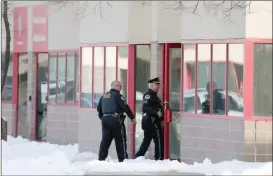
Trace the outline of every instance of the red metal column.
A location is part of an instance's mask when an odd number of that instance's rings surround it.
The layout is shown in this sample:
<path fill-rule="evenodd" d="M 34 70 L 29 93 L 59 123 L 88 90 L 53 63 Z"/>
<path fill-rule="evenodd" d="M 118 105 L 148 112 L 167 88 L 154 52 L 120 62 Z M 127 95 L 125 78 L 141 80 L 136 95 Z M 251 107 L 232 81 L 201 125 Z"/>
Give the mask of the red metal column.
<path fill-rule="evenodd" d="M 165 76 L 164 77 L 164 85 L 163 83 L 164 91 L 164 96 L 163 101 L 169 102 L 169 61 L 170 51 L 169 53 L 170 48 L 170 44 L 165 44 L 165 55 L 163 65 L 164 63 L 164 70 L 162 70 Z M 169 159 L 169 124 L 168 119 L 171 118 L 167 116 L 169 115 L 167 111 L 169 105 L 166 102 L 164 109 L 165 109 L 164 114 L 164 130 L 163 128 L 164 134 L 164 159 Z"/>
<path fill-rule="evenodd" d="M 127 81 L 128 89 L 127 87 L 128 93 L 128 104 L 135 115 L 135 45 L 131 44 L 130 44 L 128 48 L 128 69 L 127 74 L 128 72 Z M 133 123 L 131 126 L 131 158 L 134 158 L 135 148 L 135 126 Z"/>
<path fill-rule="evenodd" d="M 13 125 L 13 134 L 16 138 L 18 135 L 18 90 L 19 86 L 18 85 L 18 75 L 19 67 L 18 69 L 19 61 L 19 53 L 14 53 L 13 56 L 13 73 L 12 78 L 13 76 L 12 83 L 12 106 L 15 106 L 15 111 L 13 111 L 14 122 L 16 122 Z"/>

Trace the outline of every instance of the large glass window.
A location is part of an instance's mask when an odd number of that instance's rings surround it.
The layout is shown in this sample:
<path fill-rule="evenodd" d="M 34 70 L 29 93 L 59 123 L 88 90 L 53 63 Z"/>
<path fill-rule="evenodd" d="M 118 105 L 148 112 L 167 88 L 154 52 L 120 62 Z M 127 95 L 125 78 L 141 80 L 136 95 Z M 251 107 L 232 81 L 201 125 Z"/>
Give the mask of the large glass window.
<path fill-rule="evenodd" d="M 229 44 L 229 60 L 228 64 L 229 62 L 228 68 L 229 66 L 228 73 L 228 115 L 231 116 L 243 116 L 243 95 L 244 97 L 243 90 L 243 82 L 244 62 L 244 45 L 242 44 Z"/>
<path fill-rule="evenodd" d="M 197 94 L 196 101 L 195 105 L 197 109 L 197 113 L 209 113 L 209 109 L 206 109 L 206 112 L 202 112 L 202 107 L 201 105 L 205 103 L 209 98 L 210 91 L 211 90 L 207 89 L 207 86 L 210 82 L 210 66 L 211 54 L 211 49 L 210 44 L 199 44 L 197 47 L 198 60 L 197 65 L 197 83 Z"/>
<path fill-rule="evenodd" d="M 81 102 L 80 104 L 82 108 L 91 108 L 92 106 L 92 99 L 93 77 L 93 48 L 91 47 L 83 47 L 81 50 L 82 59 L 81 60 Z"/>
<path fill-rule="evenodd" d="M 180 111 L 180 97 L 181 73 L 181 48 L 170 48 L 170 73 L 169 77 L 170 81 L 170 103 L 170 109 L 174 111 Z"/>
<path fill-rule="evenodd" d="M 230 116 L 243 116 L 243 75 L 244 53 L 244 44 L 188 44 L 183 46 L 184 50 L 183 77 L 183 111 L 189 113 L 224 115 L 228 114 Z"/>
<path fill-rule="evenodd" d="M 225 96 L 226 92 L 225 88 L 226 80 L 225 82 L 226 68 L 226 44 L 213 44 L 212 47 L 212 74 L 212 84 L 209 86 L 212 86 L 210 91 L 211 91 L 210 97 L 212 109 L 211 109 L 213 114 L 224 115 L 225 115 Z"/>
<path fill-rule="evenodd" d="M 11 54 L 10 58 L 9 65 L 7 73 L 6 80 L 3 91 L 1 95 L 2 101 L 12 101 L 12 85 L 13 69 L 13 58 Z M 4 69 L 5 59 L 5 55 L 3 52 L 1 58 L 2 58 L 1 63 L 2 61 L 1 66 L 2 66 L 1 71 Z"/>
<path fill-rule="evenodd" d="M 273 110 L 272 109 L 272 44 L 255 44 L 254 47 L 254 62 L 253 79 L 254 77 L 253 86 L 253 114 L 254 116 L 265 117 L 272 117 Z"/>
<path fill-rule="evenodd" d="M 48 87 L 48 102 L 51 103 L 57 102 L 58 103 L 66 103 L 71 104 L 77 103 L 77 99 L 78 98 L 74 97 L 78 95 L 78 73 L 77 75 L 78 69 L 78 58 L 76 53 L 53 53 L 49 55 L 49 71 L 48 76 L 49 74 Z"/>
<path fill-rule="evenodd" d="M 143 131 L 141 127 L 142 111 L 142 105 L 143 93 L 147 91 L 148 89 L 148 85 L 147 80 L 151 79 L 150 78 L 150 66 L 151 62 L 150 51 L 150 45 L 137 45 L 136 48 L 135 72 L 135 88 L 136 92 L 135 99 L 135 115 L 137 123 L 135 127 L 135 148 L 139 150 L 139 148 L 144 136 Z M 148 156 L 148 152 L 146 152 L 147 154 Z"/>
<path fill-rule="evenodd" d="M 123 46 L 121 47 L 82 47 L 81 74 L 82 78 L 81 85 L 81 108 L 96 108 L 100 99 L 104 92 L 109 91 L 111 87 L 111 82 L 115 80 L 121 81 L 122 85 L 122 89 L 121 93 L 127 98 L 127 81 L 128 59 L 128 46 Z"/>
<path fill-rule="evenodd" d="M 185 112 L 194 113 L 195 111 L 194 107 L 195 97 L 195 79 L 196 59 L 196 46 L 198 45 L 189 44 L 183 46 L 184 50 L 183 55 L 184 53 L 183 74 L 183 93 L 184 97 L 183 102 L 183 111 Z"/>

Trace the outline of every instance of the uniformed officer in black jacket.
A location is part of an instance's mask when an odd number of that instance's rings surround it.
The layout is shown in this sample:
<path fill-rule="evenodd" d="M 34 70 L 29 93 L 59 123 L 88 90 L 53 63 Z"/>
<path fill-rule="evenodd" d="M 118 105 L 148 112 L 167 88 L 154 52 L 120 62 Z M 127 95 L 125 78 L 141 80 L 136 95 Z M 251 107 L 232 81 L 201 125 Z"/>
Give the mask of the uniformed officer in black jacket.
<path fill-rule="evenodd" d="M 208 91 L 208 96 L 206 101 L 202 103 L 202 113 L 207 114 L 211 113 L 210 112 L 210 102 L 212 99 L 212 114 L 215 114 L 224 115 L 225 111 L 225 98 L 224 94 L 220 93 L 218 87 L 217 89 L 217 85 L 213 80 L 212 82 L 212 96 L 210 96 L 210 82 L 207 83 L 206 87 L 207 93 Z"/>
<path fill-rule="evenodd" d="M 144 138 L 139 150 L 135 155 L 135 159 L 136 158 L 140 156 L 144 156 L 147 150 L 148 149 L 152 139 L 154 139 L 153 140 L 155 144 L 155 160 L 161 160 L 164 158 L 164 154 L 163 145 L 164 147 L 163 138 L 163 134 L 161 125 L 161 121 L 163 121 L 163 109 L 161 105 L 161 102 L 157 94 L 159 90 L 160 86 L 159 78 L 158 77 L 148 81 L 149 85 L 149 90 L 143 96 L 143 102 L 142 109 L 143 113 L 142 122 L 142 128 L 144 132 Z"/>
<path fill-rule="evenodd" d="M 108 150 L 114 137 L 115 141 L 116 149 L 119 161 L 119 162 L 123 162 L 124 159 L 127 158 L 126 153 L 127 153 L 126 148 L 126 142 L 124 134 L 121 123 L 123 112 L 125 112 L 132 121 L 134 123 L 136 123 L 135 118 L 132 112 L 126 102 L 124 98 L 120 93 L 122 87 L 120 81 L 114 81 L 111 83 L 111 87 L 110 91 L 105 93 L 100 99 L 97 109 L 99 117 L 102 121 L 102 138 L 99 151 L 99 160 L 102 161 L 106 159 L 108 155 Z"/>

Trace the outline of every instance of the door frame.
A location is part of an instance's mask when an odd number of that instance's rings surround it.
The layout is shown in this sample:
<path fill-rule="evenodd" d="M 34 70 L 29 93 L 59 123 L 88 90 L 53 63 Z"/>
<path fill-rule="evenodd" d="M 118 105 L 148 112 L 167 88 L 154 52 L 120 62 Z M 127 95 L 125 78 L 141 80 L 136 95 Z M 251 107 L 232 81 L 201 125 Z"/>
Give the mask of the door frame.
<path fill-rule="evenodd" d="M 164 127 L 163 131 L 164 141 L 164 159 L 170 159 L 169 136 L 170 132 L 169 131 L 169 125 L 172 120 L 172 114 L 170 109 L 169 108 L 169 102 L 170 98 L 169 94 L 170 86 L 170 81 L 169 77 L 170 71 L 170 49 L 173 48 L 178 48 L 182 49 L 182 43 L 166 43 L 162 44 L 162 50 L 161 61 L 162 65 L 161 69 L 162 73 L 162 91 L 161 93 L 162 101 L 164 105 Z M 183 65 L 183 51 L 182 51 L 181 52 L 181 60 L 182 58 L 181 64 L 181 68 Z M 181 80 L 183 77 L 183 69 L 181 72 L 182 75 Z"/>

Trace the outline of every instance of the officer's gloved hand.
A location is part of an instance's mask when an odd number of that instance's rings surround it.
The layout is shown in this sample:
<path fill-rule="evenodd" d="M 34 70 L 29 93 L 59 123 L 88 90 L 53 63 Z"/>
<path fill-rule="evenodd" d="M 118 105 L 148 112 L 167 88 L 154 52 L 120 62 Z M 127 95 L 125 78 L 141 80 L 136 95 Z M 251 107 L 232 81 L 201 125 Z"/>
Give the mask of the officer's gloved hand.
<path fill-rule="evenodd" d="M 136 119 L 133 119 L 131 120 L 133 124 L 136 124 L 136 122 L 137 124 Z"/>
<path fill-rule="evenodd" d="M 160 117 L 162 117 L 162 112 L 160 111 L 158 111 L 157 115 Z"/>

